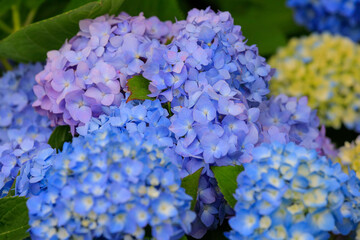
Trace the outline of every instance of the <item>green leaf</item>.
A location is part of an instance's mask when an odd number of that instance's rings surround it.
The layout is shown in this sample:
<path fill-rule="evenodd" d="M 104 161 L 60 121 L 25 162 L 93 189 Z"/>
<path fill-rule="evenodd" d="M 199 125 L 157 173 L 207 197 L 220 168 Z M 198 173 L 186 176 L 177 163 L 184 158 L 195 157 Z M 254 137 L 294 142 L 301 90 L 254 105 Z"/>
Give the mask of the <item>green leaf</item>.
<path fill-rule="evenodd" d="M 26 204 L 27 199 L 24 197 L 8 197 L 0 199 L 0 240 L 24 239 L 30 235 L 27 231 L 29 227 L 28 223 L 29 219 L 28 216 L 28 212 Z"/>
<path fill-rule="evenodd" d="M 0 42 L 0 56 L 17 61 L 44 61 L 46 58 L 46 54 L 49 50 L 58 49 L 62 46 L 67 38 L 70 38 L 76 34 L 79 30 L 79 21 L 83 19 L 96 17 L 107 13 L 112 14 L 118 14 L 120 10 L 123 0 L 96 0 L 98 1 L 91 2 L 78 8 L 64 13 L 51 18 L 40 21 L 29 25 L 12 34 Z"/>
<path fill-rule="evenodd" d="M 296 32 L 303 33 L 305 29 L 296 25 L 293 19 L 292 10 L 286 7 L 286 0 L 269 1 L 263 0 L 243 0 L 235 2 L 231 0 L 217 0 L 218 5 L 222 11 L 229 11 L 234 19 L 236 24 L 241 26 L 244 35 L 248 41 L 248 45 L 256 44 L 259 48 L 260 54 L 267 56 L 274 53 L 278 47 L 286 45 L 287 43 L 288 36 L 297 35 Z"/>
<path fill-rule="evenodd" d="M 147 96 L 151 93 L 148 88 L 150 81 L 142 76 L 143 75 L 138 75 L 128 80 L 127 85 L 130 92 L 131 93 L 127 101 L 135 100 L 135 99 L 140 100 L 151 99 L 151 100 L 155 99 Z"/>
<path fill-rule="evenodd" d="M 235 165 L 237 166 L 221 166 L 219 167 L 215 166 L 211 168 L 214 173 L 216 179 L 218 183 L 220 189 L 225 199 L 229 205 L 233 208 L 235 207 L 236 201 L 233 195 L 235 192 L 237 188 L 237 176 L 244 170 L 243 166 Z"/>
<path fill-rule="evenodd" d="M 146 17 L 157 16 L 161 21 L 169 20 L 174 21 L 176 17 L 179 21 L 180 20 L 184 19 L 185 15 L 181 9 L 177 0 L 126 0 L 121 9 L 131 15 L 138 15 L 142 11 Z"/>
<path fill-rule="evenodd" d="M 167 110 L 169 114 L 168 118 L 171 118 L 169 117 L 173 116 L 173 112 L 171 110 L 171 102 L 167 102 L 167 103 L 162 104 L 162 107 L 166 109 Z"/>
<path fill-rule="evenodd" d="M 194 174 L 189 175 L 182 179 L 181 186 L 182 187 L 184 188 L 186 193 L 193 198 L 191 204 L 191 210 L 194 210 L 196 202 L 198 190 L 199 181 L 203 168 L 200 168 L 200 169 L 193 173 Z"/>
<path fill-rule="evenodd" d="M 50 137 L 48 141 L 48 144 L 53 148 L 58 150 L 62 150 L 63 144 L 66 142 L 71 142 L 72 140 L 72 136 L 70 132 L 70 127 L 68 126 L 58 126 L 53 132 Z"/>
<path fill-rule="evenodd" d="M 169 45 L 171 42 L 172 44 L 172 42 L 174 38 L 173 36 L 171 37 L 166 40 L 165 45 Z"/>

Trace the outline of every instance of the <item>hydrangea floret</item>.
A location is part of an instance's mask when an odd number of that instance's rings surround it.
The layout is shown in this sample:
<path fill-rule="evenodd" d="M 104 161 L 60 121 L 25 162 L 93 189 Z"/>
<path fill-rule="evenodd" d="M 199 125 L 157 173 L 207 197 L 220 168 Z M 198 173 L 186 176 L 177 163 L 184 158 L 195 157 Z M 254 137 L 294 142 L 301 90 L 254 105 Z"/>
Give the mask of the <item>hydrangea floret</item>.
<path fill-rule="evenodd" d="M 157 239 L 178 239 L 190 231 L 191 223 L 195 218 L 195 213 L 189 210 L 191 198 L 180 185 L 180 179 L 177 167 L 170 160 L 164 148 L 151 141 L 144 139 L 140 133 L 129 134 L 109 125 L 86 136 L 75 137 L 71 144 L 66 143 L 62 152 L 54 156 L 53 166 L 47 178 L 48 182 L 48 188 L 37 196 L 30 198 L 27 203 L 30 217 L 30 233 L 33 239 L 67 239 L 71 237 L 87 239 L 100 238 L 110 239 L 135 238 L 141 239 L 145 237 L 145 228 L 150 225 L 152 236 Z"/>
<path fill-rule="evenodd" d="M 234 195 L 237 201 L 235 208 L 236 215 L 228 221 L 233 230 L 226 235 L 230 239 L 329 239 L 330 233 L 346 235 L 356 228 L 360 220 L 360 181 L 352 170 L 348 176 L 343 172 L 339 163 L 335 163 L 323 156 L 318 156 L 315 150 L 309 150 L 294 143 L 283 144 L 275 142 L 269 144 L 265 143 L 253 150 L 254 161 L 244 165 L 245 170 L 237 177 L 238 187 Z"/>
<path fill-rule="evenodd" d="M 360 19 L 359 15 L 360 9 L 360 2 L 357 0 L 323 0 L 319 1 L 307 0 L 287 0 L 287 5 L 294 10 L 294 16 L 297 23 L 307 27 L 309 30 L 317 32 L 329 32 L 333 34 L 339 34 L 348 37 L 357 42 L 360 40 Z"/>
<path fill-rule="evenodd" d="M 358 57 L 360 53 L 360 47 L 349 39 L 339 36 L 334 36 L 327 34 L 313 34 L 306 37 L 292 39 L 286 47 L 279 49 L 276 55 L 270 59 L 270 63 L 273 67 L 277 68 L 277 72 L 271 83 L 270 87 L 272 95 L 285 94 L 298 97 L 303 96 L 308 96 L 310 107 L 317 109 L 321 123 L 331 127 L 338 128 L 343 124 L 348 128 L 360 131 L 360 102 L 358 96 L 360 89 L 360 61 Z"/>
<path fill-rule="evenodd" d="M 33 159 L 40 151 L 46 150 L 51 151 L 53 150 L 47 145 L 47 141 L 51 133 L 50 123 L 48 119 L 37 114 L 31 106 L 31 103 L 35 100 L 35 96 L 31 88 L 35 82 L 34 77 L 42 68 L 41 63 L 35 64 L 20 64 L 13 70 L 4 73 L 0 80 L 1 84 L 0 89 L 0 186 L 0 197 L 6 196 L 14 185 L 14 181 L 17 177 L 19 173 L 24 176 L 21 184 L 17 180 L 15 193 L 22 196 L 36 194 L 43 185 L 44 170 L 47 168 L 47 164 L 39 166 L 32 173 L 24 170 L 25 166 L 36 164 Z"/>

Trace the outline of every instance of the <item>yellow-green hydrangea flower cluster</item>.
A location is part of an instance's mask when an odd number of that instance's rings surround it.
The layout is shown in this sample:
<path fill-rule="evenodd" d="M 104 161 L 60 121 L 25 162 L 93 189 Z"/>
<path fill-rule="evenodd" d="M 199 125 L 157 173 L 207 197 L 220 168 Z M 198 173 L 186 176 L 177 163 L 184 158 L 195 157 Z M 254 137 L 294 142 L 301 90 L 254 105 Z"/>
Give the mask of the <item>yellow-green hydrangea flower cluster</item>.
<path fill-rule="evenodd" d="M 320 120 L 327 126 L 338 128 L 343 124 L 348 128 L 360 132 L 360 46 L 353 42 L 349 39 L 344 37 L 327 34 L 313 34 L 306 37 L 292 39 L 286 47 L 279 49 L 276 55 L 271 58 L 270 65 L 278 70 L 270 84 L 271 92 L 274 96 L 280 93 L 298 97 L 305 95 L 309 97 L 309 105 L 313 108 L 317 108 Z"/>
<path fill-rule="evenodd" d="M 348 168 L 349 167 L 354 170 L 359 178 L 360 178 L 360 137 L 359 135 L 355 141 L 351 143 L 347 142 L 345 142 L 344 146 L 339 149 L 338 160 L 343 166 L 344 170 L 347 170 Z"/>

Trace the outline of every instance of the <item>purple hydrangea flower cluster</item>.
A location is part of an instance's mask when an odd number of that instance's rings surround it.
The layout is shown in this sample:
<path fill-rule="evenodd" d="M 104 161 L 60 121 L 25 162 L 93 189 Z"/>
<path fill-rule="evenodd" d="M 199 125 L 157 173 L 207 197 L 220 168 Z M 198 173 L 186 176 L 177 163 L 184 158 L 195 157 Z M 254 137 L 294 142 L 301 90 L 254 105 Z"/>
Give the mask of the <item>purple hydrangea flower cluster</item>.
<path fill-rule="evenodd" d="M 346 235 L 355 229 L 360 220 L 360 182 L 353 170 L 349 176 L 343 172 L 339 163 L 333 163 L 325 157 L 318 156 L 315 150 L 308 150 L 294 143 L 282 144 L 274 142 L 270 144 L 263 144 L 253 150 L 254 161 L 245 165 L 245 170 L 237 177 L 238 187 L 235 196 L 238 202 L 235 207 L 236 215 L 228 221 L 233 230 L 226 235 L 230 239 L 329 239 L 331 233 Z"/>
<path fill-rule="evenodd" d="M 325 135 L 325 129 L 323 126 L 319 132 L 319 119 L 316 110 L 312 110 L 308 105 L 308 100 L 306 96 L 299 99 L 281 94 L 266 101 L 262 102 L 259 108 L 260 110 L 259 125 L 261 126 L 262 138 L 262 142 L 270 143 L 276 141 L 284 144 L 286 143 L 293 142 L 308 149 L 316 149 L 320 155 L 324 155 L 330 158 L 336 157 L 338 153 L 331 141 Z"/>
<path fill-rule="evenodd" d="M 48 51 L 48 60 L 44 70 L 36 76 L 37 85 L 33 88 L 38 100 L 33 105 L 38 112 L 49 117 L 53 126 L 58 125 L 69 125 L 74 134 L 76 126 L 86 124 L 93 117 L 98 117 L 103 113 L 102 106 L 117 106 L 124 97 L 124 93 L 127 88 L 126 84 L 128 79 L 141 73 L 144 63 L 153 57 L 153 50 L 170 37 L 172 32 L 172 22 L 162 22 L 156 17 L 146 19 L 142 16 L 132 17 L 124 13 L 116 17 L 102 16 L 92 20 L 80 20 L 80 32 L 74 37 L 63 45 L 59 51 Z"/>
<path fill-rule="evenodd" d="M 18 175 L 19 171 L 23 173 L 21 169 L 24 165 L 29 164 L 37 153 L 43 149 L 49 148 L 47 141 L 51 133 L 50 123 L 47 118 L 38 115 L 31 107 L 31 102 L 35 100 L 35 96 L 32 90 L 32 86 L 35 82 L 34 77 L 42 68 L 41 64 L 21 64 L 12 71 L 7 71 L 0 80 L 1 84 L 0 89 L 0 179 L 0 197 L 6 196 L 13 185 L 15 179 Z M 43 173 L 40 169 L 38 173 L 32 172 L 37 175 L 37 179 L 27 176 L 28 181 L 26 187 L 20 187 L 16 189 L 16 195 L 27 195 L 30 184 L 33 189 L 38 188 L 43 177 Z M 29 178 L 33 179 L 29 183 Z"/>
<path fill-rule="evenodd" d="M 261 102 L 265 95 L 269 92 L 268 87 L 268 82 L 273 74 L 273 71 L 263 57 L 259 56 L 257 47 L 255 45 L 251 46 L 246 45 L 245 37 L 242 34 L 240 26 L 234 25 L 234 21 L 229 12 L 220 12 L 216 13 L 209 8 L 205 10 L 194 9 L 189 12 L 186 20 L 175 23 L 173 27 L 175 33 L 173 41 L 169 45 L 156 49 L 160 57 L 151 59 L 144 66 L 144 71 L 143 76 L 151 81 L 149 88 L 152 93 L 151 95 L 160 98 L 162 102 L 168 101 L 172 102 L 173 106 L 182 105 L 184 97 L 188 96 L 197 83 L 208 84 L 212 86 L 221 80 L 225 80 L 232 87 L 242 92 L 247 99 L 252 102 Z"/>
<path fill-rule="evenodd" d="M 130 134 L 122 131 L 118 128 L 107 125 L 108 127 L 94 131 L 84 137 L 74 138 L 72 144 L 65 144 L 62 152 L 54 156 L 54 165 L 47 178 L 49 187 L 39 195 L 31 198 L 27 202 L 30 218 L 30 233 L 33 239 L 68 239 L 72 238 L 91 239 L 97 238 L 114 239 L 143 239 L 145 235 L 145 227 L 150 226 L 153 237 L 160 240 L 179 239 L 186 233 L 190 231 L 191 223 L 195 218 L 195 213 L 189 210 L 191 199 L 180 186 L 180 178 L 177 167 L 171 163 L 170 158 L 164 149 L 152 141 L 144 139 L 139 132 Z"/>
<path fill-rule="evenodd" d="M 294 9 L 295 19 L 299 24 L 306 26 L 309 30 L 319 32 L 329 32 L 335 34 L 340 34 L 348 37 L 355 41 L 360 41 L 360 0 L 322 0 L 318 1 L 306 0 L 287 0 L 287 5 Z"/>

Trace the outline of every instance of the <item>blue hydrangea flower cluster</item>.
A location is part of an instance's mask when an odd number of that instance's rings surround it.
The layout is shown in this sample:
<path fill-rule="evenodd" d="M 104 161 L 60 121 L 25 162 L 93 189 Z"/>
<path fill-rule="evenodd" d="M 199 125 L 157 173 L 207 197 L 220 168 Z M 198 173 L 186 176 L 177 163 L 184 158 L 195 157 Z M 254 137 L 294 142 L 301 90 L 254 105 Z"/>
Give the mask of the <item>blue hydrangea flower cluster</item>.
<path fill-rule="evenodd" d="M 282 94 L 261 103 L 259 108 L 260 110 L 259 125 L 261 126 L 262 142 L 269 143 L 277 141 L 284 144 L 286 143 L 293 142 L 308 149 L 316 149 L 320 155 L 326 156 L 332 159 L 336 157 L 338 153 L 331 141 L 325 135 L 325 129 L 323 125 L 319 131 L 319 120 L 316 110 L 312 110 L 308 105 L 308 101 L 307 97 L 302 97 L 298 99 L 295 97 L 288 97 Z"/>
<path fill-rule="evenodd" d="M 142 68 L 145 62 L 153 57 L 153 49 L 157 47 L 171 36 L 172 22 L 161 22 L 156 16 L 147 19 L 143 16 L 131 17 L 124 12 L 119 15 L 115 17 L 103 16 L 97 18 L 80 21 L 80 32 L 74 37 L 63 45 L 59 51 L 50 51 L 45 69 L 36 76 L 37 85 L 33 88 L 38 100 L 33 105 L 40 114 L 46 115 L 50 118 L 52 125 L 70 125 L 73 133 L 78 125 L 84 125 L 93 117 L 98 117 L 103 113 L 102 106 L 117 106 L 124 97 L 124 93 L 127 89 L 126 83 L 129 78 L 142 72 Z"/>
<path fill-rule="evenodd" d="M 318 1 L 308 0 L 287 0 L 287 5 L 294 9 L 295 19 L 298 23 L 305 26 L 311 31 L 322 32 L 326 31 L 335 34 L 340 34 L 348 37 L 355 41 L 360 41 L 360 0 L 322 0 Z"/>
<path fill-rule="evenodd" d="M 0 89 L 0 197 L 6 196 L 13 185 L 14 181 L 23 165 L 30 164 L 34 156 L 40 151 L 49 147 L 46 143 L 51 133 L 50 123 L 46 117 L 39 116 L 31 107 L 31 102 L 35 100 L 35 96 L 32 90 L 32 87 L 35 81 L 34 76 L 42 69 L 42 65 L 38 63 L 36 64 L 21 64 L 12 71 L 6 72 L 0 80 L 1 84 Z M 38 188 L 41 181 L 44 175 L 41 169 L 36 180 L 30 175 L 26 176 L 27 182 L 24 186 L 18 187 L 16 191 L 16 195 L 28 195 L 29 183 L 32 189 Z M 30 183 L 29 182 L 30 177 L 32 179 Z"/>
<path fill-rule="evenodd" d="M 351 231 L 356 229 L 357 224 L 360 220 L 360 182 L 353 171 L 350 175 L 345 174 L 338 163 L 333 163 L 325 157 L 318 156 L 316 151 L 307 149 L 292 143 L 284 144 L 272 143 L 262 145 L 253 150 L 254 161 L 245 165 L 245 170 L 239 174 L 237 181 L 238 185 L 235 196 L 238 202 L 235 207 L 236 215 L 228 221 L 233 230 L 226 235 L 230 239 L 329 239 L 330 233 L 346 235 Z"/>
<path fill-rule="evenodd" d="M 84 137 L 74 138 L 72 144 L 65 144 L 62 152 L 54 156 L 54 165 L 47 178 L 49 187 L 39 195 L 31 198 L 27 202 L 30 218 L 30 233 L 33 239 L 68 239 L 73 238 L 92 239 L 96 238 L 115 239 L 142 239 L 145 235 L 145 227 L 150 225 L 152 236 L 157 239 L 180 239 L 184 234 L 190 231 L 191 223 L 195 218 L 195 213 L 189 210 L 191 199 L 180 186 L 180 179 L 177 167 L 172 164 L 163 147 L 160 147 L 152 141 L 144 139 L 139 133 L 133 133 L 121 132 L 120 129 L 109 126 L 102 129 L 97 130 Z"/>
<path fill-rule="evenodd" d="M 229 12 L 215 12 L 208 8 L 205 10 L 194 9 L 189 12 L 186 20 L 175 23 L 173 27 L 174 35 L 173 41 L 168 45 L 155 49 L 159 57 L 155 57 L 146 62 L 144 66 L 144 71 L 143 76 L 151 81 L 149 88 L 152 93 L 151 95 L 160 98 L 163 102 L 168 101 L 172 102 L 172 106 L 182 105 L 184 97 L 189 96 L 197 84 L 207 84 L 212 86 L 221 80 L 225 80 L 229 85 L 238 90 L 251 102 L 261 102 L 265 95 L 269 92 L 268 87 L 268 82 L 273 74 L 273 71 L 263 57 L 259 56 L 257 47 L 254 45 L 250 46 L 246 45 L 245 37 L 242 34 L 240 26 L 234 25 L 234 21 Z"/>

